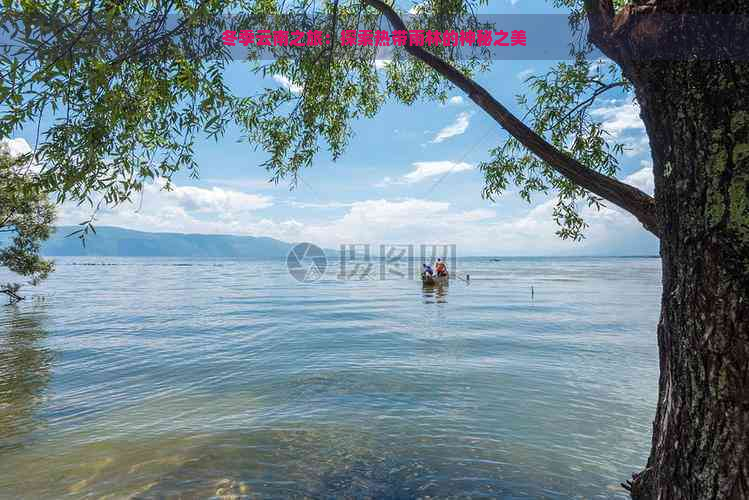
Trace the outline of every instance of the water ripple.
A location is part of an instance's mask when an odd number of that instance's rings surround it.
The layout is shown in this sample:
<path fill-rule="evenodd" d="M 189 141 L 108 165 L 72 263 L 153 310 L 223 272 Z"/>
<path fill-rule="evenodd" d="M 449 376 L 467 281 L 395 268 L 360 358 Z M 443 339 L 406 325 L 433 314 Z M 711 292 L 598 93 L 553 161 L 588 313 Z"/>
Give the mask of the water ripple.
<path fill-rule="evenodd" d="M 247 498 L 463 498 L 626 498 L 617 484 L 641 467 L 646 457 L 656 395 L 657 365 L 655 331 L 660 291 L 660 267 L 657 259 L 469 259 L 459 263 L 472 277 L 470 286 L 456 280 L 444 289 L 424 288 L 415 280 L 339 281 L 329 277 L 318 283 L 300 285 L 288 275 L 282 262 L 264 262 L 59 258 L 55 275 L 23 304 L 0 309 L 0 488 L 7 497 L 56 498 L 63 496 L 161 498 L 180 495 L 199 498 L 232 494 Z"/>

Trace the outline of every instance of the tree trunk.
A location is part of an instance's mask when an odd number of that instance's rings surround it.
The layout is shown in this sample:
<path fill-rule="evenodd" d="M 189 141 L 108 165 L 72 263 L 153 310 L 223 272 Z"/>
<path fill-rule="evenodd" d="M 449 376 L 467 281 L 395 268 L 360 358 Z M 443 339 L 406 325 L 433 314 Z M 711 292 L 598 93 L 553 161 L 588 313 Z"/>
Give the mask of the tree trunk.
<path fill-rule="evenodd" d="M 634 499 L 749 499 L 749 62 L 749 25 L 745 16 L 749 9 L 748 0 L 663 0 L 635 1 L 615 14 L 612 0 L 587 0 L 591 41 L 617 62 L 634 86 L 651 145 L 655 183 L 656 216 L 660 234 L 663 278 L 662 310 L 658 330 L 660 365 L 659 393 L 650 454 L 645 471 L 634 476 L 630 490 Z"/>
<path fill-rule="evenodd" d="M 660 228 L 663 277 L 662 311 L 658 331 L 660 362 L 659 396 L 647 469 L 633 478 L 631 494 L 634 499 L 749 499 L 749 64 L 726 61 L 681 62 L 675 61 L 640 61 L 627 63 L 627 75 L 634 81 L 643 119 L 649 135 L 654 164 L 656 209 Z"/>

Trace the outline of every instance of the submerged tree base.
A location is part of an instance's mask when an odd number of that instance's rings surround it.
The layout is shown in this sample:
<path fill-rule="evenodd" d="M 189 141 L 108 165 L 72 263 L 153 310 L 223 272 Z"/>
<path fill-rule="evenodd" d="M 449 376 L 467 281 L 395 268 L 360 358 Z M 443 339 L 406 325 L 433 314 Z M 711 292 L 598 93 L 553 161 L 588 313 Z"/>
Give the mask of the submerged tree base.
<path fill-rule="evenodd" d="M 627 482 L 620 485 L 630 492 L 631 497 L 635 500 L 648 500 L 653 498 L 652 493 L 654 490 L 654 482 L 653 469 L 649 467 L 639 473 L 632 474 L 632 481 L 625 481 Z"/>

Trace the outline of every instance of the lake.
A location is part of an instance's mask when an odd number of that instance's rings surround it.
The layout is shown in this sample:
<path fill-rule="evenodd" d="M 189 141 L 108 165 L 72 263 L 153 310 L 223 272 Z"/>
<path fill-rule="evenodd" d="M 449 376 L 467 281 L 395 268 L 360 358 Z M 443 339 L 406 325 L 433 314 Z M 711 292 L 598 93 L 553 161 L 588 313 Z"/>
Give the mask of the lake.
<path fill-rule="evenodd" d="M 470 284 L 453 279 L 447 287 L 426 288 L 413 279 L 338 280 L 334 262 L 319 281 L 301 284 L 289 274 L 285 262 L 70 257 L 57 259 L 57 272 L 18 306 L 0 307 L 0 495 L 4 498 L 205 498 L 224 495 L 236 498 L 629 498 L 618 484 L 645 466 L 657 396 L 658 365 L 656 331 L 661 290 L 659 258 L 542 258 L 460 259 L 456 268 L 471 275 Z"/>

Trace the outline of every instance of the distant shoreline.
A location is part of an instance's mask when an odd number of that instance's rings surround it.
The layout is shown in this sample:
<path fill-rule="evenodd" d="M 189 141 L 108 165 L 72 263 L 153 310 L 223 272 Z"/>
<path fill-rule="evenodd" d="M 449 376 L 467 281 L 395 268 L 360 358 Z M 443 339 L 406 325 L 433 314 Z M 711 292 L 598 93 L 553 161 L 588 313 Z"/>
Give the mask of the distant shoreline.
<path fill-rule="evenodd" d="M 78 237 L 70 236 L 79 226 L 58 226 L 54 234 L 42 245 L 41 254 L 46 257 L 149 258 L 234 259 L 267 260 L 285 259 L 297 242 L 291 243 L 267 237 L 241 236 L 221 234 L 176 233 L 170 232 L 146 232 L 111 226 L 97 226 L 95 234 L 89 233 L 84 245 Z M 489 260 L 554 259 L 596 259 L 615 258 L 624 259 L 647 258 L 659 258 L 658 254 L 646 253 L 642 254 L 556 255 L 461 255 L 458 251 L 459 259 Z M 322 248 L 328 260 L 339 259 L 341 254 L 339 249 Z M 376 260 L 386 258 L 373 251 L 368 260 Z M 362 251 L 356 251 L 354 260 L 366 260 Z M 425 257 L 413 255 L 409 258 L 415 261 L 422 261 Z M 401 259 L 408 260 L 408 256 L 404 255 Z M 0 245 L 4 239 L 0 234 Z M 444 256 L 449 260 L 450 255 Z"/>

